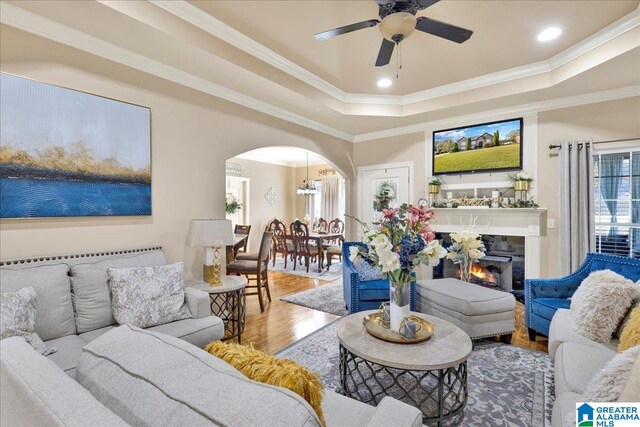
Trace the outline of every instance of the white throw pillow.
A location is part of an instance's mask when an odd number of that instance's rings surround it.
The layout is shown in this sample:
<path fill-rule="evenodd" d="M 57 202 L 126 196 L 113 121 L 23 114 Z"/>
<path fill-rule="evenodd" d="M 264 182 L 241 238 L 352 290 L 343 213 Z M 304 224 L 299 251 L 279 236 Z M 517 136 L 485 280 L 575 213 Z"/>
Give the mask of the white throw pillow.
<path fill-rule="evenodd" d="M 183 275 L 184 263 L 180 262 L 170 265 L 153 267 L 111 268 L 107 270 L 109 277 L 109 285 L 112 297 L 112 306 L 114 318 L 120 325 L 129 324 L 142 328 L 154 326 L 192 317 L 185 303 L 185 299 Z"/>
<path fill-rule="evenodd" d="M 594 378 L 590 382 L 584 394 L 584 401 L 589 402 L 613 402 L 617 401 L 631 375 L 631 371 L 636 360 L 640 355 L 640 345 L 638 345 L 616 354 Z"/>
<path fill-rule="evenodd" d="M 55 348 L 47 347 L 35 331 L 35 321 L 37 305 L 37 295 L 35 289 L 29 286 L 20 289 L 14 292 L 4 292 L 0 294 L 0 339 L 16 336 L 21 336 L 37 351 L 46 356 L 58 350 Z"/>
<path fill-rule="evenodd" d="M 581 335 L 593 341 L 604 343 L 609 342 L 613 334 L 630 307 L 634 299 L 640 297 L 640 287 L 622 276 L 609 270 L 592 272 L 587 278 L 586 277 L 571 298 L 570 315 L 574 330 Z"/>

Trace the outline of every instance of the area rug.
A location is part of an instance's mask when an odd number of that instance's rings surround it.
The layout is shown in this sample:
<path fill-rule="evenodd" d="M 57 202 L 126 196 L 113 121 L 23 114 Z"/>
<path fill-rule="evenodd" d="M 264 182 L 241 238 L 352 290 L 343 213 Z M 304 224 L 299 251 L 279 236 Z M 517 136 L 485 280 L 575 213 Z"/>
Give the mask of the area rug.
<path fill-rule="evenodd" d="M 318 267 L 318 263 L 310 263 L 308 274 L 303 260 L 302 265 L 298 264 L 295 271 L 293 268 L 293 261 L 287 260 L 287 268 L 284 267 L 284 261 L 280 255 L 277 256 L 274 267 L 270 261 L 268 268 L 272 271 L 275 271 L 293 275 L 302 276 L 322 280 L 331 281 L 342 277 L 342 264 L 337 259 L 333 261 L 329 270 L 324 267 L 321 272 L 317 271 Z"/>
<path fill-rule="evenodd" d="M 468 401 L 462 417 L 448 422 L 446 426 L 502 426 L 506 427 L 519 426 L 525 427 L 550 425 L 550 416 L 554 398 L 553 385 L 553 366 L 548 354 L 511 345 L 487 341 L 475 341 L 473 350 L 468 360 Z M 325 388 L 340 393 L 338 340 L 336 334 L 337 320 L 323 328 L 279 351 L 276 356 L 292 359 L 318 373 Z"/>
<path fill-rule="evenodd" d="M 343 297 L 343 292 L 342 279 L 338 279 L 329 283 L 318 286 L 314 288 L 281 298 L 280 300 L 340 316 L 344 316 L 348 314 Z"/>

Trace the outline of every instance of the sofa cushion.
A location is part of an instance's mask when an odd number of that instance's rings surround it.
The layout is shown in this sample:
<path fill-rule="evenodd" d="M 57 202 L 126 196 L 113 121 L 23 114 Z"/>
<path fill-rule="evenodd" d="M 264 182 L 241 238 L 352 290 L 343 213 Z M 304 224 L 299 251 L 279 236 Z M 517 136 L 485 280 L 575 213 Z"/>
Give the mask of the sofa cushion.
<path fill-rule="evenodd" d="M 76 333 L 68 273 L 69 267 L 65 264 L 57 264 L 43 266 L 24 268 L 9 267 L 0 269 L 0 292 L 12 292 L 25 287 L 31 286 L 36 290 L 38 305 L 35 321 L 35 332 L 45 341 Z"/>
<path fill-rule="evenodd" d="M 82 348 L 86 345 L 86 342 L 77 335 L 71 335 L 51 340 L 46 342 L 47 346 L 55 346 L 58 350 L 54 353 L 47 357 L 52 361 L 71 377 L 75 377 L 75 369 L 76 369 Z"/>
<path fill-rule="evenodd" d="M 457 279 L 450 279 L 424 280 L 417 280 L 417 293 L 425 299 L 433 303 L 468 316 L 491 314 L 508 311 L 513 311 L 515 308 L 515 297 L 510 293 L 490 289 L 477 285 L 468 283 Z"/>
<path fill-rule="evenodd" d="M 640 357 L 637 357 L 631 370 L 628 381 L 626 383 L 617 401 L 624 402 L 628 402 L 632 401 L 637 400 L 640 395 Z"/>
<path fill-rule="evenodd" d="M 188 309 L 185 300 L 183 273 L 184 269 L 184 262 L 179 262 L 171 265 L 150 267 L 108 268 L 109 282 L 112 299 L 112 307 L 114 318 L 120 325 L 129 324 L 142 328 L 160 325 L 192 317 Z"/>
<path fill-rule="evenodd" d="M 105 427 L 123 427 L 128 425 L 93 397 L 90 393 L 66 375 L 52 362 L 50 357 L 44 357 L 31 348 L 20 336 L 3 340 L 0 350 L 1 355 L 0 396 L 0 426 L 57 426 L 80 427 L 86 426 Z"/>
<path fill-rule="evenodd" d="M 373 417 L 376 411 L 375 407 L 327 390 L 322 402 L 322 410 L 325 415 L 326 426 L 339 426 L 344 424 L 345 420 L 349 420 L 349 426 L 366 426 Z"/>
<path fill-rule="evenodd" d="M 576 403 L 584 401 L 584 397 L 578 393 L 568 392 L 557 397 L 553 405 L 552 418 L 552 427 L 575 427 L 575 421 Z"/>
<path fill-rule="evenodd" d="M 37 303 L 37 297 L 35 289 L 30 286 L 18 290 L 14 292 L 4 292 L 0 293 L 0 339 L 3 339 L 15 336 L 22 336 L 36 351 L 45 356 L 56 351 L 56 349 L 51 347 L 47 347 L 35 331 L 35 322 Z"/>
<path fill-rule="evenodd" d="M 301 398 L 288 390 L 251 381 L 225 362 L 177 338 L 125 325 L 112 330 L 86 345 L 82 352 L 76 376 L 79 383 L 124 420 L 133 425 L 210 425 L 249 426 L 263 425 L 318 426 L 319 422 L 312 408 Z"/>
<path fill-rule="evenodd" d="M 560 298 L 541 298 L 537 299 L 534 299 L 532 303 L 532 311 L 536 314 L 549 320 L 551 320 L 557 309 L 561 308 L 568 309 L 570 305 L 570 301 L 568 299 Z"/>
<path fill-rule="evenodd" d="M 554 364 L 555 374 L 555 388 L 557 396 L 568 391 L 579 393 L 584 393 L 589 383 L 594 377 L 615 355 L 615 351 L 603 347 L 597 348 L 582 344 L 571 342 L 561 344 L 556 353 Z"/>
<path fill-rule="evenodd" d="M 572 323 L 575 331 L 591 340 L 602 343 L 606 343 L 610 341 L 616 329 L 635 299 L 640 297 L 640 287 L 630 280 L 609 270 L 605 270 L 590 273 L 588 277 L 584 279 L 572 297 L 570 311 Z"/>
<path fill-rule="evenodd" d="M 202 318 L 181 320 L 166 324 L 155 326 L 147 329 L 147 330 L 164 334 L 179 338 L 199 348 L 203 348 L 210 342 L 214 340 L 221 339 L 224 335 L 224 325 L 221 319 L 215 316 L 209 316 Z"/>
<path fill-rule="evenodd" d="M 107 268 L 122 268 L 144 266 L 160 266 L 165 264 L 165 257 L 163 251 L 158 250 L 134 255 L 107 259 L 92 263 L 74 265 L 71 269 L 71 275 L 72 295 L 76 319 L 76 325 L 78 333 L 83 333 L 117 323 L 112 315 L 110 291 L 107 283 L 109 278 L 107 272 Z"/>
<path fill-rule="evenodd" d="M 592 341 L 580 335 L 573 329 L 570 317 L 569 310 L 563 309 L 558 309 L 552 320 L 549 332 L 548 351 L 552 359 L 555 357 L 555 353 L 560 344 L 567 342 L 574 342 L 583 344 L 598 348 L 603 347 L 615 351 L 618 344 L 618 340 L 612 340 L 611 342 L 603 344 Z"/>
<path fill-rule="evenodd" d="M 80 334 L 79 335 L 80 338 L 87 343 L 92 341 L 100 336 L 104 334 L 112 329 L 118 325 L 110 325 L 112 326 L 107 326 L 103 328 L 97 329 L 87 332 Z"/>

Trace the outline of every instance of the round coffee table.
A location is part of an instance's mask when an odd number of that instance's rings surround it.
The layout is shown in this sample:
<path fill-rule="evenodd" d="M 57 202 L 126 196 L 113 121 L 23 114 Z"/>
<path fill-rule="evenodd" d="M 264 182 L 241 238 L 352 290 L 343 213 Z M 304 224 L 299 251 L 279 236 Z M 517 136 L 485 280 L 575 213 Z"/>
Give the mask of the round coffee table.
<path fill-rule="evenodd" d="M 383 341 L 367 333 L 362 323 L 365 316 L 376 311 L 366 311 L 353 314 L 342 319 L 337 326 L 337 333 L 340 345 L 340 377 L 343 394 L 363 402 L 376 405 L 386 396 L 390 396 L 416 407 L 423 413 L 423 422 L 436 423 L 440 425 L 443 421 L 459 414 L 465 407 L 468 395 L 467 380 L 467 359 L 472 349 L 472 343 L 468 335 L 458 327 L 448 322 L 429 315 L 412 312 L 412 314 L 428 320 L 434 327 L 434 334 L 429 340 L 415 344 L 400 344 Z"/>
<path fill-rule="evenodd" d="M 225 331 L 224 337 L 220 340 L 225 341 L 236 337 L 240 345 L 241 341 L 241 336 L 245 329 L 245 318 L 246 296 L 245 288 L 247 284 L 247 279 L 243 276 L 236 276 L 225 275 L 221 276 L 221 285 L 212 286 L 205 282 L 198 280 L 191 280 L 185 283 L 185 285 L 208 293 L 210 298 L 210 305 L 212 314 L 219 317 L 224 321 Z"/>

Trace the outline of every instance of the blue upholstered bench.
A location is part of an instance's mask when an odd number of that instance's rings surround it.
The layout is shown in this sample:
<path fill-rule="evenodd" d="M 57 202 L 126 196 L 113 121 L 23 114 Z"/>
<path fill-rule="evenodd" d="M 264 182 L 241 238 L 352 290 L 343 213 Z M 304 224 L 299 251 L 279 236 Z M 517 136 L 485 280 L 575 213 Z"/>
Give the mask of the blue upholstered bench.
<path fill-rule="evenodd" d="M 548 336 L 551 321 L 556 311 L 561 308 L 566 309 L 570 308 L 570 298 L 582 282 L 591 272 L 608 269 L 617 273 L 635 282 L 640 280 L 640 259 L 636 259 L 596 253 L 588 253 L 585 260 L 576 272 L 566 277 L 558 279 L 525 279 L 525 318 L 529 333 L 530 340 L 534 340 L 537 333 Z"/>

